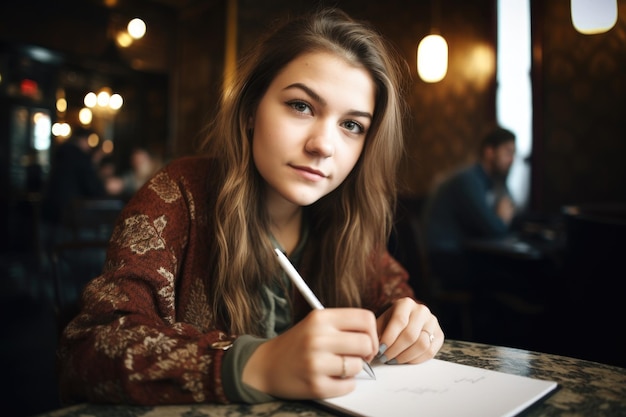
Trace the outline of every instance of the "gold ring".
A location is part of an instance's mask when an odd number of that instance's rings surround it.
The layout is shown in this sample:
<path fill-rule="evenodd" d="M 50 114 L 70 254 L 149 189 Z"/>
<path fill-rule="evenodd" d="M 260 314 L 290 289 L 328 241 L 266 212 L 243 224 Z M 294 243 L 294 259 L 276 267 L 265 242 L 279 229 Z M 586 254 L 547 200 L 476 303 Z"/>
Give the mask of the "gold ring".
<path fill-rule="evenodd" d="M 427 334 L 429 338 L 429 341 L 432 345 L 432 341 L 433 343 L 435 337 L 433 336 L 435 335 L 427 330 L 423 329 L 422 328 L 422 332 L 428 333 Z"/>
<path fill-rule="evenodd" d="M 347 377 L 346 360 L 345 356 L 341 356 L 342 358 L 342 371 L 341 378 L 344 379 Z"/>

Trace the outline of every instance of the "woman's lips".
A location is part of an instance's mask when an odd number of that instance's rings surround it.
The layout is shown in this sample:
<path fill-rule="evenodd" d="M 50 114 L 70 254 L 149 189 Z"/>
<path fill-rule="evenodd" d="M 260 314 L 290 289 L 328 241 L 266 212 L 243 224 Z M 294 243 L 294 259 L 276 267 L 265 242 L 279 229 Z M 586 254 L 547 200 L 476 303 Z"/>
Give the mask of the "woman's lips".
<path fill-rule="evenodd" d="M 302 176 L 307 179 L 313 181 L 319 181 L 327 177 L 322 171 L 321 171 L 305 166 L 300 166 L 292 165 L 292 168 Z"/>

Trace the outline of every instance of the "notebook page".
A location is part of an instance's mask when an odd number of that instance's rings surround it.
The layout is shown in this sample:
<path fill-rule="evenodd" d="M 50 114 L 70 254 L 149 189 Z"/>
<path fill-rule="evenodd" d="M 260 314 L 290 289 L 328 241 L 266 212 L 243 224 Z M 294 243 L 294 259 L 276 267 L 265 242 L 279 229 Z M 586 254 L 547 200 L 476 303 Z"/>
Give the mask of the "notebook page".
<path fill-rule="evenodd" d="M 507 417 L 516 415 L 558 387 L 556 382 L 540 380 L 434 359 L 427 362 L 417 365 L 375 365 L 376 380 L 371 380 L 363 373 L 357 376 L 357 388 L 351 393 L 345 396 L 319 401 L 324 405 L 351 415 L 371 417 L 461 416 L 470 417 Z"/>

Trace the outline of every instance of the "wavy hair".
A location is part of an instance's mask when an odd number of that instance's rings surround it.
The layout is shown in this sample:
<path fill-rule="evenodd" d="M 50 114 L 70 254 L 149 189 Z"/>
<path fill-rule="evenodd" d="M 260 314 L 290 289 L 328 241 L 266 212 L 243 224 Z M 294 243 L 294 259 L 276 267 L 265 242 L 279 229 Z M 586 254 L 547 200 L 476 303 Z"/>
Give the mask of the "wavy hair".
<path fill-rule="evenodd" d="M 269 34 L 240 62 L 239 71 L 232 89 L 224 92 L 220 110 L 204 142 L 204 148 L 215 160 L 218 172 L 217 193 L 213 220 L 215 236 L 212 252 L 212 289 L 209 296 L 214 314 L 227 322 L 231 333 L 261 334 L 263 307 L 260 291 L 279 271 L 269 237 L 269 218 L 264 205 L 264 184 L 253 162 L 249 121 L 270 84 L 282 69 L 300 55 L 311 52 L 330 52 L 369 72 L 375 84 L 376 93 L 373 120 L 361 155 L 352 171 L 339 187 L 307 208 L 311 231 L 302 268 L 307 271 L 307 279 L 327 306 L 361 306 L 364 300 L 365 276 L 371 276 L 374 256 L 385 247 L 391 228 L 396 199 L 396 171 L 403 149 L 403 135 L 402 122 L 405 111 L 405 103 L 402 98 L 404 77 L 401 62 L 395 51 L 382 36 L 367 23 L 354 20 L 338 9 L 324 9 L 290 21 Z"/>

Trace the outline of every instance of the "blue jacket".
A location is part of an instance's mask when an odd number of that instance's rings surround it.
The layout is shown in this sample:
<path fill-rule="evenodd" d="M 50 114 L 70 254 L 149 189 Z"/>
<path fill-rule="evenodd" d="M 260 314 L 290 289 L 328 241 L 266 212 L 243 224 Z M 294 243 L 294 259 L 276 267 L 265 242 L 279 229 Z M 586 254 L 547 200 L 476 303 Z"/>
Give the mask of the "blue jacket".
<path fill-rule="evenodd" d="M 489 178 L 480 164 L 475 164 L 456 173 L 442 183 L 426 203 L 424 210 L 424 225 L 427 244 L 431 251 L 459 251 L 464 239 L 476 237 L 495 237 L 505 235 L 509 227 L 496 215 L 494 206 L 495 202 L 493 181 Z M 509 194 L 505 186 L 502 192 Z"/>

